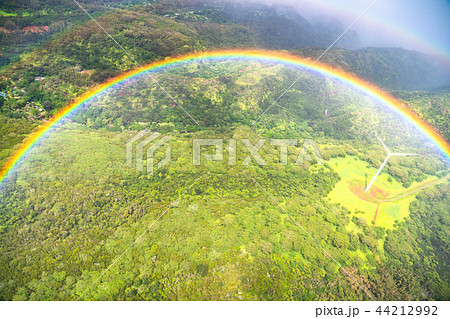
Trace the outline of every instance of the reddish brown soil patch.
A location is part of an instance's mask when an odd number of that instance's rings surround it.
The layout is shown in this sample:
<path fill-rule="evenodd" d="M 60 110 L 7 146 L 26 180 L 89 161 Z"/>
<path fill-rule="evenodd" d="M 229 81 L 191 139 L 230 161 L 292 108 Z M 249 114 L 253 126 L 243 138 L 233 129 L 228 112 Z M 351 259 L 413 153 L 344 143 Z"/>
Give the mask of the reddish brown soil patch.
<path fill-rule="evenodd" d="M 389 193 L 382 190 L 373 185 L 372 186 L 369 191 L 370 196 L 377 199 L 386 199 L 389 195 Z"/>
<path fill-rule="evenodd" d="M 375 225 L 375 224 L 378 212 L 380 205 L 381 204 L 377 204 L 377 207 L 375 213 L 374 219 L 372 225 L 372 229 Z"/>
<path fill-rule="evenodd" d="M 366 192 L 365 189 L 364 185 L 361 184 L 357 182 L 350 182 L 349 187 L 350 191 L 360 199 L 369 202 L 373 203 L 377 203 L 385 199 L 389 196 L 389 193 L 382 190 L 373 185 L 369 191 L 370 192 Z"/>

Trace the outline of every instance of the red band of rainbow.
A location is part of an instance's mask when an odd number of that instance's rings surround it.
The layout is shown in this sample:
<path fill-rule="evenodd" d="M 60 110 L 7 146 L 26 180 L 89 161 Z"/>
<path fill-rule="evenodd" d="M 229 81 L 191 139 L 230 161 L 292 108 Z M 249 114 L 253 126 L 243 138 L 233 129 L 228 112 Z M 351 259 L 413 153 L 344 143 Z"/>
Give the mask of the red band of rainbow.
<path fill-rule="evenodd" d="M 450 159 L 450 146 L 448 142 L 426 122 L 405 105 L 388 94 L 379 88 L 349 73 L 318 62 L 312 65 L 313 61 L 283 52 L 262 50 L 221 50 L 219 51 L 213 51 L 197 53 L 193 53 L 165 59 L 148 64 L 143 67 L 144 71 L 140 68 L 132 70 L 110 80 L 83 94 L 71 103 L 62 109 L 52 118 L 43 124 L 35 131 L 28 136 L 22 144 L 7 161 L 0 171 L 0 183 L 2 183 L 8 174 L 45 133 L 67 116 L 79 106 L 88 100 L 120 82 L 154 69 L 180 64 L 202 59 L 224 59 L 229 58 L 240 59 L 256 59 L 282 63 L 304 68 L 310 68 L 310 70 L 338 80 L 374 98 L 398 113 L 411 123 L 433 142 L 446 157 Z"/>

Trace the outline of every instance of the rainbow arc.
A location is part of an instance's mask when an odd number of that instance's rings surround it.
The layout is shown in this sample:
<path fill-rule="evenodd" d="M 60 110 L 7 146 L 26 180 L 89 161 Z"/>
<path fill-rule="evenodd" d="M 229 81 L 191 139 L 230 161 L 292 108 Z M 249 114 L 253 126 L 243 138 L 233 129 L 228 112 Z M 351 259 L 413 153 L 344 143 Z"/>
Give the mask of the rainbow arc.
<path fill-rule="evenodd" d="M 409 122 L 424 134 L 429 140 L 433 142 L 446 158 L 450 160 L 450 145 L 436 130 L 406 106 L 379 88 L 349 73 L 322 63 L 316 62 L 297 56 L 283 52 L 262 50 L 221 50 L 189 54 L 163 59 L 146 65 L 141 68 L 135 69 L 113 78 L 82 95 L 61 110 L 52 118 L 43 124 L 26 138 L 19 149 L 14 152 L 0 171 L 0 183 L 2 183 L 8 175 L 18 164 L 27 153 L 31 149 L 42 139 L 44 135 L 83 104 L 105 91 L 127 80 L 147 72 L 154 72 L 166 68 L 202 60 L 261 60 L 305 69 L 337 80 L 345 85 L 370 96 L 398 114 Z"/>

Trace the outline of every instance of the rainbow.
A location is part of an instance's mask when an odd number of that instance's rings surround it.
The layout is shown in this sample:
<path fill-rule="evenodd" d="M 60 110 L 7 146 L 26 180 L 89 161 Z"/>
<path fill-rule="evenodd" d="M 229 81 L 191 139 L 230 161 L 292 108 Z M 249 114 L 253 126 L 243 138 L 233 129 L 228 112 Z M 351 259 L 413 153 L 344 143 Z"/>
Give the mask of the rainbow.
<path fill-rule="evenodd" d="M 22 144 L 7 161 L 0 171 L 0 185 L 4 181 L 13 168 L 14 169 L 29 150 L 33 148 L 47 132 L 53 128 L 81 105 L 106 90 L 126 80 L 142 74 L 148 71 L 156 71 L 160 69 L 205 59 L 210 60 L 222 59 L 257 60 L 264 60 L 269 62 L 273 62 L 311 70 L 324 76 L 333 78 L 379 101 L 403 117 L 417 128 L 437 146 L 444 156 L 450 159 L 450 144 L 427 123 L 405 105 L 377 87 L 345 71 L 317 62 L 313 64 L 312 60 L 282 52 L 277 51 L 257 50 L 221 50 L 219 51 L 213 51 L 189 54 L 168 58 L 148 64 L 140 68 L 132 70 L 110 80 L 81 95 L 75 100 L 61 110 L 52 118 L 43 124 L 36 130 L 28 136 Z"/>
<path fill-rule="evenodd" d="M 450 67 L 450 48 L 443 43 L 423 33 L 423 30 L 415 28 L 411 25 L 400 19 L 394 19 L 388 15 L 386 17 L 386 11 L 387 7 L 380 8 L 381 3 L 375 6 L 370 10 L 370 14 L 365 15 L 363 20 L 359 22 L 369 30 L 377 30 L 379 34 L 386 34 L 389 40 L 396 43 L 394 47 L 398 46 L 411 49 L 421 50 L 426 53 L 436 55 L 436 57 L 446 63 L 447 67 Z M 353 21 L 367 8 L 368 4 L 366 1 L 354 1 L 350 5 L 349 1 L 329 1 L 303 0 L 301 5 L 305 7 L 305 11 L 309 10 L 317 14 L 342 17 L 349 21 Z M 391 8 L 390 12 L 394 12 L 400 8 Z"/>

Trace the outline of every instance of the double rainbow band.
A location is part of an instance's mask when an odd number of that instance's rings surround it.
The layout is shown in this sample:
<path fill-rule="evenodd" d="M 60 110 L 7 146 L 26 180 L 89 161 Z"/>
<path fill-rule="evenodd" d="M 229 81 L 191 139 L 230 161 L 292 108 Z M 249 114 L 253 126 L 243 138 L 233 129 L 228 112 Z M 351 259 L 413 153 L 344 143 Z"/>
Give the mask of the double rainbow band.
<path fill-rule="evenodd" d="M 165 59 L 145 65 L 143 69 L 140 68 L 132 70 L 110 80 L 85 93 L 61 110 L 52 118 L 43 124 L 35 131 L 28 136 L 17 151 L 10 157 L 4 166 L 0 169 L 0 184 L 3 182 L 9 173 L 20 161 L 26 154 L 43 136 L 48 131 L 63 119 L 69 115 L 81 105 L 106 90 L 126 80 L 142 74 L 147 71 L 155 71 L 159 68 L 165 68 L 199 60 L 235 59 L 242 60 L 261 60 L 283 64 L 305 69 L 309 68 L 313 72 L 315 72 L 327 77 L 334 78 L 347 86 L 355 89 L 379 101 L 400 115 L 418 129 L 436 145 L 445 157 L 450 158 L 450 144 L 427 123 L 405 105 L 377 87 L 346 72 L 321 63 L 317 62 L 312 65 L 313 61 L 286 53 L 273 51 L 261 50 L 221 50 L 219 51 L 213 51 L 197 53 L 193 53 Z"/>

